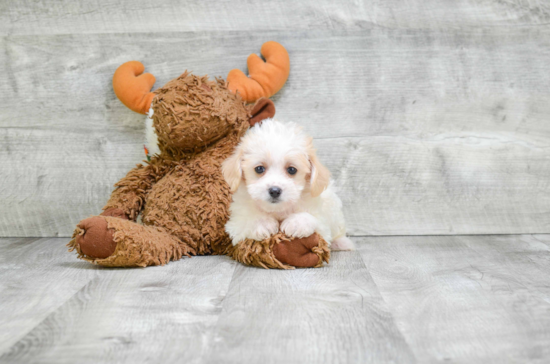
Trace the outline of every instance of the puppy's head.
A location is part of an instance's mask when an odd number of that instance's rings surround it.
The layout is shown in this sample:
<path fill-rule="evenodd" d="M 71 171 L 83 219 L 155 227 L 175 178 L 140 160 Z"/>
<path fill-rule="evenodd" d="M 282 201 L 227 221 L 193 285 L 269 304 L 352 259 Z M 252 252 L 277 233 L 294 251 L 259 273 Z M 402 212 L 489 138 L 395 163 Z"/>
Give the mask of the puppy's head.
<path fill-rule="evenodd" d="M 232 192 L 236 191 L 241 183 L 246 183 L 247 192 L 263 211 L 280 211 L 290 208 L 299 201 L 303 193 L 309 193 L 314 197 L 319 196 L 328 185 L 330 176 L 329 171 L 319 162 L 312 144 L 312 138 L 306 136 L 300 127 L 293 123 L 283 123 L 272 119 L 268 119 L 248 130 L 232 156 L 222 163 L 222 171 L 225 179 L 229 185 Z"/>

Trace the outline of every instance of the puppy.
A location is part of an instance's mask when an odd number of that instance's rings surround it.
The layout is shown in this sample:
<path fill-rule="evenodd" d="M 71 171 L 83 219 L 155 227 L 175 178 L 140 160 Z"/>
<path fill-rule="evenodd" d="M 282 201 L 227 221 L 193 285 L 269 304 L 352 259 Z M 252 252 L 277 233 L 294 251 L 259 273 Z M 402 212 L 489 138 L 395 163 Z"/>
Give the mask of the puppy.
<path fill-rule="evenodd" d="M 225 228 L 234 245 L 247 238 L 258 240 L 262 240 L 280 231 L 291 237 L 302 238 L 317 232 L 330 244 L 332 250 L 354 250 L 354 243 L 345 236 L 346 230 L 341 201 L 334 191 L 328 169 L 318 161 L 311 137 L 308 137 L 296 123 L 285 123 L 272 119 L 267 119 L 248 130 L 233 154 L 222 165 L 222 171 L 225 179 L 233 193 L 233 199 L 230 209 L 230 216 Z"/>

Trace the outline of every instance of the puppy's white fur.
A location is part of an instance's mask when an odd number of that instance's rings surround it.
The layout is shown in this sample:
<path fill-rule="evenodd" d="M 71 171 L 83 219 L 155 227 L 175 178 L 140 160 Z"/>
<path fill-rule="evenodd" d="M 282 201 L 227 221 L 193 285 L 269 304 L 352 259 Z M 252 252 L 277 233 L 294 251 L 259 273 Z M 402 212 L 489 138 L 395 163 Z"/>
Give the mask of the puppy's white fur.
<path fill-rule="evenodd" d="M 345 236 L 346 230 L 341 201 L 335 192 L 329 171 L 319 162 L 312 144 L 312 138 L 308 137 L 296 123 L 285 123 L 272 119 L 267 119 L 248 130 L 232 156 L 225 161 L 222 166 L 223 174 L 233 193 L 233 201 L 230 207 L 230 217 L 225 228 L 234 245 L 247 238 L 258 240 L 262 240 L 280 231 L 290 236 L 299 238 L 308 236 L 315 232 L 319 233 L 331 246 L 332 250 L 354 250 L 353 242 Z M 277 186 L 281 191 L 279 198 L 271 197 L 269 189 Z M 297 169 L 295 175 L 289 172 L 290 167 Z M 255 167 L 264 167 L 263 171 L 259 174 Z"/>
<path fill-rule="evenodd" d="M 147 117 L 145 125 L 146 141 L 145 145 L 148 150 L 150 155 L 160 154 L 160 150 L 158 144 L 158 137 L 156 133 L 155 129 L 153 125 L 153 119 L 152 119 L 154 112 L 152 106 L 149 110 Z"/>

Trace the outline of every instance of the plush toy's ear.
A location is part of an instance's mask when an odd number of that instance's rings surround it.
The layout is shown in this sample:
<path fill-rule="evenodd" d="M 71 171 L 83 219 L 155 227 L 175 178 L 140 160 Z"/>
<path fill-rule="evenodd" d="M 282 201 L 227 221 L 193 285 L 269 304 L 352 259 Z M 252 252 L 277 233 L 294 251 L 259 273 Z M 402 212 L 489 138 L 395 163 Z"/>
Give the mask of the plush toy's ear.
<path fill-rule="evenodd" d="M 253 126 L 257 123 L 268 118 L 271 118 L 275 116 L 275 106 L 273 102 L 269 99 L 265 98 L 260 98 L 253 107 L 251 111 L 251 117 L 249 121 L 250 125 Z"/>
<path fill-rule="evenodd" d="M 328 169 L 319 161 L 312 143 L 310 140 L 308 147 L 308 156 L 311 166 L 311 170 L 310 183 L 311 193 L 312 197 L 316 197 L 320 195 L 328 186 L 330 181 L 330 173 Z"/>
<path fill-rule="evenodd" d="M 230 188 L 231 192 L 235 192 L 239 186 L 242 179 L 242 171 L 241 162 L 243 155 L 243 149 L 241 145 L 238 145 L 236 149 L 232 155 L 222 163 L 222 173 L 225 180 Z"/>

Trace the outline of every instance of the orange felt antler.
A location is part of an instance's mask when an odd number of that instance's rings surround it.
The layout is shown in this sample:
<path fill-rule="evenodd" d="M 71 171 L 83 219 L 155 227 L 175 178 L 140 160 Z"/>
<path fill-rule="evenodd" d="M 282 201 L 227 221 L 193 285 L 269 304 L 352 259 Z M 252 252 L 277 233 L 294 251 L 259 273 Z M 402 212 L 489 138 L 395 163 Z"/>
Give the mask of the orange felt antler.
<path fill-rule="evenodd" d="M 148 73 L 142 74 L 145 68 L 143 64 L 137 61 L 131 61 L 125 63 L 118 67 L 113 76 L 113 88 L 116 95 L 121 102 L 130 109 L 141 114 L 147 114 L 151 105 L 152 100 L 155 95 L 150 91 L 156 80 L 152 74 Z"/>
<path fill-rule="evenodd" d="M 252 102 L 257 100 L 262 97 L 270 97 L 279 91 L 285 83 L 288 77 L 290 69 L 289 55 L 285 48 L 277 42 L 271 41 L 262 44 L 261 53 L 266 60 L 265 63 L 257 54 L 252 54 L 248 57 L 247 62 L 249 73 L 248 77 L 240 70 L 234 69 L 229 72 L 227 79 L 229 89 L 233 92 L 238 92 L 246 102 Z"/>

